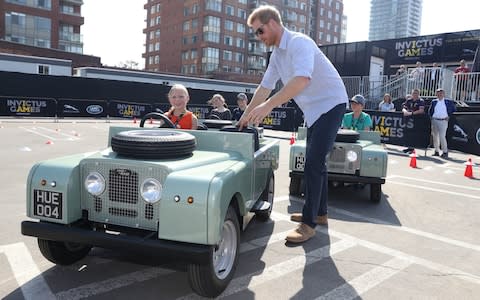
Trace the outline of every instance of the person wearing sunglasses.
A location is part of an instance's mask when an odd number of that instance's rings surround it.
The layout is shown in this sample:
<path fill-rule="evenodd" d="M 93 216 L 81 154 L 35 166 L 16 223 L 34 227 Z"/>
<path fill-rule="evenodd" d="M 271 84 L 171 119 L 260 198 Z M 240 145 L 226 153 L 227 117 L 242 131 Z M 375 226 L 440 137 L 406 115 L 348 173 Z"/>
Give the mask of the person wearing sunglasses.
<path fill-rule="evenodd" d="M 267 46 L 272 46 L 273 50 L 268 67 L 260 84 L 257 88 L 250 103 L 247 107 L 238 124 L 240 130 L 249 124 L 259 124 L 275 108 L 293 99 L 303 112 L 307 127 L 307 137 L 305 171 L 305 202 L 302 213 L 295 213 L 291 215 L 291 221 L 301 222 L 296 229 L 288 233 L 286 240 L 292 243 L 300 243 L 306 241 L 314 236 L 316 224 L 327 225 L 328 221 L 327 215 L 328 183 L 326 164 L 326 157 L 332 147 L 348 103 L 348 98 L 345 87 L 336 69 L 311 38 L 304 34 L 291 31 L 284 27 L 279 12 L 274 6 L 262 5 L 255 9 L 248 17 L 247 24 L 258 38 Z M 279 79 L 283 83 L 283 87 L 275 94 L 270 95 Z"/>

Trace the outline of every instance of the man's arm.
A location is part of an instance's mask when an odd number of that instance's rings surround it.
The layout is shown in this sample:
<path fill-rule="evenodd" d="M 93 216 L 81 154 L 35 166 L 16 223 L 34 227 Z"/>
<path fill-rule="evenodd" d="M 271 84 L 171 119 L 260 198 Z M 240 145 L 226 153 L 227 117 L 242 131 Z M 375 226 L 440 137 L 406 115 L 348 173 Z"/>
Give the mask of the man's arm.
<path fill-rule="evenodd" d="M 240 129 L 250 123 L 258 124 L 262 122 L 265 117 L 276 107 L 287 102 L 303 91 L 310 82 L 309 77 L 297 76 L 288 81 L 286 85 L 279 91 L 267 100 L 265 101 L 271 91 L 260 86 L 255 92 L 251 102 L 248 106 L 241 119 L 240 125 Z M 265 92 L 268 91 L 268 94 Z"/>

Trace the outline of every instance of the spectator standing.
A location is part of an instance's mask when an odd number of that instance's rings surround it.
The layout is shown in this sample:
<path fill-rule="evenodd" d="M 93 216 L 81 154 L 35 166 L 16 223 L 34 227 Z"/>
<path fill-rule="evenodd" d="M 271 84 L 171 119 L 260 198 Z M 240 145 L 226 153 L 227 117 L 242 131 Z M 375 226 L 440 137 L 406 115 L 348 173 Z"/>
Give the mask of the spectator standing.
<path fill-rule="evenodd" d="M 416 88 L 412 90 L 411 98 L 409 100 L 408 96 L 407 99 L 403 105 L 403 107 L 402 111 L 404 116 L 407 117 L 412 117 L 416 115 L 423 114 L 425 113 L 425 104 L 424 100 L 420 98 L 420 93 L 419 89 Z M 403 150 L 403 152 L 408 153 L 412 153 L 414 149 L 414 148 L 409 146 L 409 147 Z"/>
<path fill-rule="evenodd" d="M 414 68 L 410 74 L 410 78 L 414 81 L 414 86 L 424 87 L 424 82 L 425 70 L 420 61 L 417 61 L 416 63 L 416 67 Z"/>
<path fill-rule="evenodd" d="M 394 112 L 395 110 L 395 106 L 392 102 L 392 98 L 390 94 L 386 93 L 383 98 L 383 99 L 379 104 L 379 111 L 388 112 Z"/>
<path fill-rule="evenodd" d="M 212 105 L 213 107 L 209 114 L 209 118 L 213 118 L 223 120 L 231 120 L 232 118 L 232 114 L 230 110 L 229 110 L 224 98 L 221 94 L 214 94 L 210 100 L 209 99 L 208 104 Z"/>
<path fill-rule="evenodd" d="M 342 128 L 355 130 L 360 131 L 370 131 L 372 127 L 372 120 L 369 114 L 363 112 L 363 108 L 365 104 L 365 99 L 362 95 L 358 94 L 351 98 L 350 103 L 352 112 L 344 114 L 342 122 Z"/>
<path fill-rule="evenodd" d="M 280 13 L 274 6 L 262 5 L 257 8 L 249 15 L 247 23 L 257 37 L 268 47 L 272 46 L 273 50 L 268 67 L 260 84 L 255 91 L 252 99 L 239 122 L 240 129 L 250 123 L 259 124 L 274 108 L 288 102 L 292 97 L 303 112 L 307 127 L 307 140 L 304 171 L 305 185 L 305 201 L 302 213 L 295 213 L 291 215 L 291 221 L 301 222 L 296 229 L 287 234 L 286 241 L 294 243 L 300 243 L 306 241 L 316 234 L 315 228 L 317 224 L 328 225 L 327 209 L 328 193 L 328 175 L 326 167 L 326 157 L 332 148 L 345 111 L 348 98 L 344 84 L 336 69 L 311 38 L 307 35 L 289 30 L 283 26 Z M 270 96 L 278 80 L 282 80 L 283 86 L 278 92 Z"/>
<path fill-rule="evenodd" d="M 168 94 L 168 99 L 171 107 L 167 113 L 165 114 L 176 127 L 182 129 L 197 129 L 198 125 L 198 119 L 192 112 L 187 110 L 187 104 L 189 100 L 189 95 L 188 91 L 184 85 L 178 84 L 174 84 L 171 88 Z"/>
<path fill-rule="evenodd" d="M 431 124 L 432 136 L 434 148 L 434 152 L 433 156 L 439 156 L 440 146 L 441 146 L 442 153 L 441 158 L 448 158 L 448 147 L 447 143 L 446 134 L 448 127 L 448 122 L 450 117 L 456 110 L 454 101 L 445 98 L 445 93 L 442 87 L 436 90 L 437 99 L 432 100 L 431 104 L 429 108 L 429 114 L 431 118 Z"/>
<path fill-rule="evenodd" d="M 429 95 L 433 95 L 438 87 L 438 85 L 440 81 L 441 75 L 441 69 L 435 61 L 432 66 L 426 73 L 426 77 L 425 81 L 427 86 L 427 90 L 429 91 Z"/>
<path fill-rule="evenodd" d="M 247 106 L 248 102 L 248 98 L 246 94 L 244 93 L 239 93 L 237 96 L 237 103 L 238 107 L 233 110 L 233 120 L 239 121 L 241 117 Z"/>
<path fill-rule="evenodd" d="M 406 74 L 406 69 L 405 65 L 401 65 L 397 70 L 395 76 L 401 76 Z"/>
<path fill-rule="evenodd" d="M 460 62 L 460 66 L 455 69 L 455 72 L 454 70 L 457 85 L 457 89 L 456 97 L 457 95 L 457 100 L 464 101 L 466 100 L 466 93 L 468 93 L 468 75 L 465 74 L 471 72 L 463 58 Z"/>

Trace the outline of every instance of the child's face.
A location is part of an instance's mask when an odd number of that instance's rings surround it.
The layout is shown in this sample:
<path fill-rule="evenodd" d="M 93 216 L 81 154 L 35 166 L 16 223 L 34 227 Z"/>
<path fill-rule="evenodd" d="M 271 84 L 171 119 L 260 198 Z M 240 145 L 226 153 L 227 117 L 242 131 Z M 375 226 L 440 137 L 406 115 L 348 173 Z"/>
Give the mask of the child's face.
<path fill-rule="evenodd" d="M 181 89 L 174 89 L 176 90 L 172 90 L 171 94 L 169 96 L 169 101 L 172 106 L 176 108 L 185 108 L 189 98 L 188 94 L 183 90 Z"/>
<path fill-rule="evenodd" d="M 212 101 L 212 106 L 216 108 L 223 106 L 223 102 L 220 98 L 216 97 L 217 98 L 213 98 Z"/>
<path fill-rule="evenodd" d="M 237 101 L 237 105 L 243 110 L 246 108 L 247 104 L 247 102 L 246 101 L 242 99 L 238 99 Z"/>

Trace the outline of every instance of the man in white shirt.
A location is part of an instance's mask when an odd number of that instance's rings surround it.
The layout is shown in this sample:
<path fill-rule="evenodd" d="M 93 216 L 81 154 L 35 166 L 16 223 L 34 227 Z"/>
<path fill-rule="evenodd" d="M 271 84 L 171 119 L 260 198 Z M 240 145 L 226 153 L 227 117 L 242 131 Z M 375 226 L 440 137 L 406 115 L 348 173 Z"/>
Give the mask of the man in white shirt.
<path fill-rule="evenodd" d="M 286 240 L 293 243 L 304 242 L 315 235 L 315 229 L 316 224 L 327 225 L 328 179 L 326 165 L 326 156 L 333 146 L 335 138 L 348 102 L 348 98 L 345 87 L 337 71 L 311 38 L 303 34 L 290 31 L 283 26 L 280 14 L 274 6 L 262 5 L 253 11 L 250 15 L 247 22 L 257 37 L 267 46 L 273 46 L 273 51 L 266 72 L 251 101 L 239 122 L 240 128 L 252 123 L 259 124 L 275 107 L 279 106 L 293 98 L 303 112 L 307 125 L 307 136 L 306 157 L 304 173 L 305 177 L 305 203 L 302 213 L 293 213 L 290 220 L 301 222 L 299 226 L 287 235 Z M 285 85 L 276 93 L 269 97 L 279 79 Z"/>
<path fill-rule="evenodd" d="M 450 116 L 456 110 L 454 102 L 448 99 L 445 99 L 445 94 L 444 89 L 440 88 L 436 90 L 437 98 L 433 100 L 429 109 L 429 114 L 431 118 L 431 129 L 434 147 L 435 149 L 433 156 L 439 156 L 440 146 L 443 152 L 441 156 L 443 158 L 448 158 L 448 148 L 446 136 Z"/>

